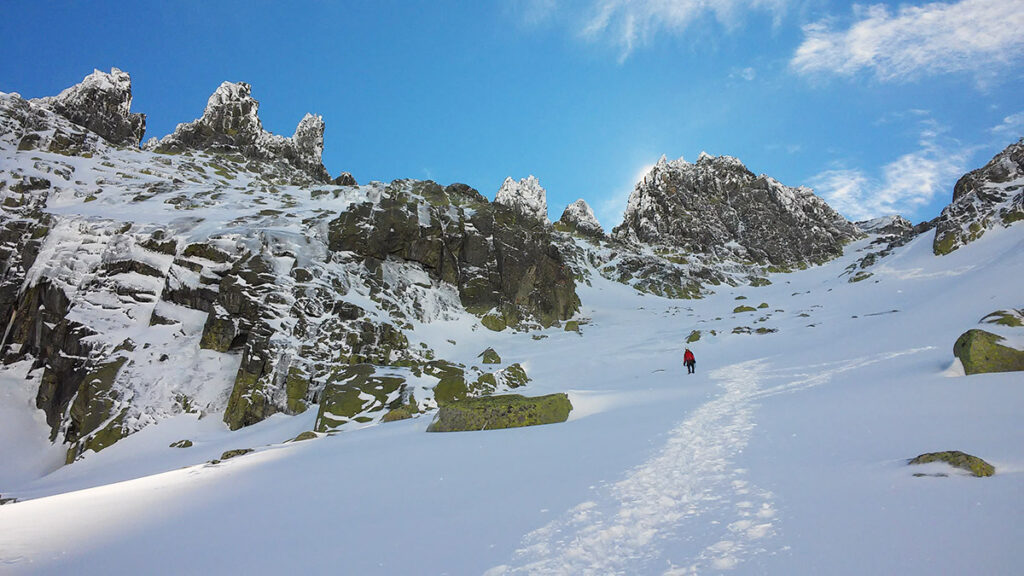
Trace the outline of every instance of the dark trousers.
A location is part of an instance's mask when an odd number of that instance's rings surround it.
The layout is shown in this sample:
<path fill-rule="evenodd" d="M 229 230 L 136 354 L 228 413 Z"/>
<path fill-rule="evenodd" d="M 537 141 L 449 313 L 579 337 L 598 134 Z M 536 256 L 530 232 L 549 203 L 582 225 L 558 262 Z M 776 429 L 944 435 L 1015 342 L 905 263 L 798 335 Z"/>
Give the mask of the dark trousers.
<path fill-rule="evenodd" d="M 688 370 L 688 374 L 691 374 L 695 372 L 695 361 L 687 361 L 689 362 L 684 362 L 684 364 Z"/>

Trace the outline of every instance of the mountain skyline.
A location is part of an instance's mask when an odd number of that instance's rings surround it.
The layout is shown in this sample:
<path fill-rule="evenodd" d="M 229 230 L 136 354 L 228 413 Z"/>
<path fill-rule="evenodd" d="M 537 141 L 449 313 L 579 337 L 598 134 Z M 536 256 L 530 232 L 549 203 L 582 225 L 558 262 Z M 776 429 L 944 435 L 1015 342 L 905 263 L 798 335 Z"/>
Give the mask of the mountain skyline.
<path fill-rule="evenodd" d="M 949 202 L 956 179 L 1023 135 L 1024 117 L 1017 95 L 1024 84 L 1020 66 L 1024 43 L 1011 31 L 1021 28 L 1024 2 L 965 1 L 853 7 L 845 3 L 773 1 L 744 4 L 721 0 L 714 2 L 504 2 L 472 7 L 450 3 L 376 3 L 372 6 L 304 5 L 301 10 L 264 4 L 218 3 L 212 6 L 135 5 L 13 2 L 0 29 L 6 60 L 0 90 L 35 98 L 55 94 L 97 69 L 121 68 L 133 75 L 133 111 L 147 114 L 146 138 L 161 137 L 201 115 L 207 99 L 222 81 L 249 82 L 268 131 L 288 136 L 306 112 L 323 115 L 326 123 L 324 163 L 330 173 L 351 172 L 359 182 L 414 178 L 467 183 L 492 198 L 506 177 L 536 176 L 547 190 L 551 219 L 576 198 L 586 198 L 607 230 L 619 223 L 628 195 L 647 169 L 663 155 L 695 161 L 700 152 L 739 157 L 753 172 L 771 174 L 788 186 L 809 186 L 851 221 L 898 212 L 914 222 L 933 218 Z M 14 31 L 43 20 L 52 23 L 46 46 L 24 43 Z"/>

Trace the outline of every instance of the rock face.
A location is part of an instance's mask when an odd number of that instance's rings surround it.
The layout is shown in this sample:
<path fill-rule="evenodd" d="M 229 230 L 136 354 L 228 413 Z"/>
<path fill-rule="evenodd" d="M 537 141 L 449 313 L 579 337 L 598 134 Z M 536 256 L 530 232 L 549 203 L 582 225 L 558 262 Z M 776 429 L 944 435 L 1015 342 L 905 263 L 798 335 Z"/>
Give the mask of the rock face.
<path fill-rule="evenodd" d="M 422 265 L 433 278 L 457 286 L 462 304 L 470 312 L 483 316 L 487 327 L 498 330 L 530 321 L 546 327 L 572 316 L 579 306 L 574 279 L 547 226 L 532 211 L 528 214 L 499 203 L 489 203 L 476 191 L 464 185 L 441 186 L 432 182 L 401 181 L 390 185 L 377 203 L 369 202 L 355 206 L 330 223 L 329 246 L 332 251 L 344 251 L 375 260 L 399 259 Z"/>
<path fill-rule="evenodd" d="M 767 176 L 755 176 L 737 159 L 726 156 L 713 157 L 702 153 L 697 162 L 692 164 L 682 159 L 670 162 L 663 157 L 637 185 L 629 200 L 623 223 L 612 232 L 620 240 L 676 247 L 691 252 L 783 266 L 823 262 L 842 254 L 842 245 L 858 236 L 857 229 L 832 209 L 809 189 L 788 187 Z"/>
<path fill-rule="evenodd" d="M 96 70 L 79 84 L 64 90 L 58 96 L 39 99 L 35 102 L 52 110 L 73 123 L 99 135 L 114 145 L 139 147 L 145 131 L 146 119 L 144 114 L 130 112 L 132 99 L 131 80 L 129 74 L 113 67 L 109 74 Z"/>
<path fill-rule="evenodd" d="M 573 232 L 586 236 L 598 238 L 604 237 L 604 231 L 597 220 L 591 207 L 583 199 L 579 199 L 567 207 L 557 223 L 558 227 Z"/>
<path fill-rule="evenodd" d="M 983 167 L 967 174 L 959 179 L 954 188 L 952 203 L 944 209 L 936 222 L 933 249 L 937 256 L 947 254 L 980 237 L 988 230 L 998 226 L 1008 227 L 1024 219 L 1024 138 L 1006 148 Z"/>
<path fill-rule="evenodd" d="M 529 382 L 521 365 L 488 365 L 491 371 L 446 362 L 415 335 L 415 325 L 441 320 L 476 320 L 493 329 L 527 329 L 553 325 L 574 315 L 580 305 L 558 233 L 527 204 L 493 204 L 471 187 L 404 180 L 360 186 L 346 173 L 331 183 L 321 163 L 323 120 L 308 114 L 290 139 L 264 133 L 247 84 L 224 84 L 210 100 L 205 115 L 143 151 L 133 146 L 121 148 L 57 113 L 51 101 L 27 101 L 14 94 L 0 94 L 0 250 L 4 264 L 0 285 L 0 319 L 6 327 L 1 358 L 10 361 L 30 360 L 41 373 L 36 405 L 45 412 L 54 441 L 66 443 L 68 462 L 102 449 L 150 424 L 183 412 L 220 416 L 232 430 L 254 424 L 276 413 L 297 414 L 319 403 L 318 430 L 335 431 L 372 422 L 412 417 L 450 401 L 509 390 Z M 524 181 L 532 199 L 543 198 L 543 191 Z M 437 386 L 421 391 L 422 378 L 435 378 Z M 62 206 L 59 214 L 48 213 L 54 201 Z"/>
<path fill-rule="evenodd" d="M 960 359 L 967 375 L 982 373 L 997 372 L 1020 371 L 1024 370 L 1024 351 L 999 344 L 1004 340 L 1001 336 L 983 330 L 971 329 L 960 336 L 954 346 L 954 355 Z"/>
<path fill-rule="evenodd" d="M 510 177 L 505 180 L 497 193 L 494 203 L 507 207 L 517 213 L 540 222 L 547 222 L 546 190 L 540 186 L 538 179 L 531 174 L 528 178 L 522 179 L 517 182 Z"/>
<path fill-rule="evenodd" d="M 223 82 L 210 97 L 202 117 L 189 123 L 179 124 L 173 133 L 157 141 L 152 140 L 146 144 L 147 149 L 163 152 L 177 153 L 187 150 L 206 150 L 228 152 L 239 152 L 246 158 L 268 161 L 283 161 L 311 176 L 316 182 L 325 182 L 331 179 L 322 164 L 323 138 L 325 126 L 322 117 L 308 114 L 300 121 L 293 136 L 289 138 L 271 134 L 263 130 L 258 114 L 259 103 L 251 95 L 251 86 L 243 82 L 235 83 Z"/>
<path fill-rule="evenodd" d="M 518 395 L 487 396 L 456 401 L 441 407 L 435 420 L 428 428 L 428 432 L 479 431 L 558 423 L 566 421 L 573 407 L 565 393 L 530 398 Z"/>

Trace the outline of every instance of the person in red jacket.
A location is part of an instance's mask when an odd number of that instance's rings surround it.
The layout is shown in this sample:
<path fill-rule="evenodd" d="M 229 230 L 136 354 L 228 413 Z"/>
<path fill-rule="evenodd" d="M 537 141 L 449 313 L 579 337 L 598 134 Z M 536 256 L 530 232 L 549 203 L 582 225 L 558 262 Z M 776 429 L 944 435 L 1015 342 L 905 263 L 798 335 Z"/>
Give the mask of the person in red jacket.
<path fill-rule="evenodd" d="M 689 374 L 693 374 L 695 371 L 695 357 L 692 351 L 687 348 L 684 354 L 684 365 L 687 369 Z"/>

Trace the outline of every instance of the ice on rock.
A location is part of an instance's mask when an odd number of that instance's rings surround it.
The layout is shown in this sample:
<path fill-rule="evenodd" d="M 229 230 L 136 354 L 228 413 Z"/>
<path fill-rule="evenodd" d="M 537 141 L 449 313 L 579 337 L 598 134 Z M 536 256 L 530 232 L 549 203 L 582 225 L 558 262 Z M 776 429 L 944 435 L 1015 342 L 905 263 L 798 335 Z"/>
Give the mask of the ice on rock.
<path fill-rule="evenodd" d="M 579 199 L 567 207 L 558 222 L 571 227 L 584 234 L 597 235 L 603 235 L 604 233 L 600 224 L 596 218 L 592 209 L 583 199 Z"/>
<path fill-rule="evenodd" d="M 544 222 L 548 222 L 547 215 L 546 190 L 539 183 L 538 179 L 531 174 L 528 178 L 522 179 L 517 182 L 510 177 L 506 178 L 495 198 L 495 203 L 506 206 L 524 215 Z"/>

